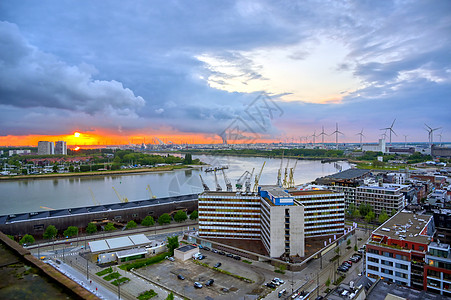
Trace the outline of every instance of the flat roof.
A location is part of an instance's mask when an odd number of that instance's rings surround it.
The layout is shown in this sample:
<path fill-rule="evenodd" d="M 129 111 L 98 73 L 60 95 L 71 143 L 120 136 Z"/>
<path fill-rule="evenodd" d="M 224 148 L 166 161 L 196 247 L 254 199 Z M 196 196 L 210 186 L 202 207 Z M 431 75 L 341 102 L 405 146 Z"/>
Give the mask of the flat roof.
<path fill-rule="evenodd" d="M 116 256 L 119 258 L 123 258 L 132 256 L 137 255 L 143 254 L 147 254 L 147 250 L 143 248 L 133 248 L 135 249 L 130 249 L 119 251 L 116 252 Z"/>
<path fill-rule="evenodd" d="M 329 175 L 324 178 L 337 179 L 354 179 L 359 178 L 371 172 L 369 171 L 371 170 L 359 169 L 347 169 L 347 170 L 330 175 Z"/>
<path fill-rule="evenodd" d="M 261 187 L 261 190 L 266 191 L 272 194 L 274 197 L 279 198 L 291 197 L 291 195 L 287 193 L 284 189 L 278 186 L 274 185 L 263 185 L 259 187 Z"/>
<path fill-rule="evenodd" d="M 132 208 L 137 207 L 144 207 L 176 202 L 180 202 L 194 200 L 198 200 L 198 194 L 189 194 L 185 195 L 175 196 L 153 199 L 133 201 L 126 203 L 120 203 L 99 205 L 86 207 L 80 207 L 64 209 L 60 209 L 45 211 L 32 212 L 11 214 L 0 216 L 0 224 L 5 224 L 23 221 L 28 221 L 41 219 L 45 219 L 51 217 L 60 217 L 81 215 L 86 214 L 107 211 L 112 211 Z"/>
<path fill-rule="evenodd" d="M 187 252 L 195 248 L 197 248 L 196 246 L 190 245 L 185 245 L 176 249 L 177 250 L 183 252 Z"/>
<path fill-rule="evenodd" d="M 382 280 L 378 281 L 374 287 L 371 291 L 367 296 L 367 299 L 378 300 L 385 300 L 388 295 L 392 295 L 400 297 L 404 299 L 415 300 L 440 300 L 449 299 L 448 297 L 433 293 L 422 290 L 418 290 L 403 286 L 392 283 L 388 283 Z"/>
<path fill-rule="evenodd" d="M 147 245 L 152 242 L 143 234 L 137 234 L 139 235 L 126 236 L 101 240 L 93 241 L 88 243 L 92 253 L 107 251 L 112 251 L 123 248 L 128 247 L 135 247 Z"/>
<path fill-rule="evenodd" d="M 386 236 L 392 239 L 404 240 L 426 244 L 429 244 L 429 239 L 427 235 L 422 235 L 421 233 L 425 228 L 433 217 L 429 215 L 421 215 L 409 212 L 402 212 L 404 211 L 398 213 L 383 224 L 374 231 L 373 230 L 373 234 L 384 236 Z"/>

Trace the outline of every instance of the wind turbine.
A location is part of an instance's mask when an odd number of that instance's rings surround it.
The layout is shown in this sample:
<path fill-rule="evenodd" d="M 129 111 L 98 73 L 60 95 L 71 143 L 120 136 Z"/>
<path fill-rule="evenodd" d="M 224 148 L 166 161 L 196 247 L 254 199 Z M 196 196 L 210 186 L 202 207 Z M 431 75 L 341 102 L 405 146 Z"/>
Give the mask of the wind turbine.
<path fill-rule="evenodd" d="M 315 129 L 313 136 L 312 134 L 313 140 L 313 144 L 316 144 L 316 140 L 317 134 L 316 136 L 316 131 Z"/>
<path fill-rule="evenodd" d="M 440 138 L 439 146 L 441 146 L 442 140 L 442 133 L 444 132 L 442 132 L 439 134 L 438 135 Z"/>
<path fill-rule="evenodd" d="M 405 148 L 407 148 L 407 136 L 409 135 L 404 135 L 405 139 Z"/>
<path fill-rule="evenodd" d="M 425 129 L 427 132 L 428 130 L 428 137 L 430 145 L 434 144 L 433 143 L 433 132 L 439 129 L 441 129 L 441 127 L 435 128 L 434 129 L 429 126 L 426 123 L 425 126 L 429 129 Z"/>
<path fill-rule="evenodd" d="M 355 134 L 360 136 L 360 148 L 362 148 L 362 138 L 364 137 L 363 130 L 365 129 L 362 128 L 361 132 L 357 133 L 358 134 Z"/>
<path fill-rule="evenodd" d="M 324 149 L 324 135 L 326 135 L 326 133 L 324 131 L 324 126 L 322 126 L 322 132 L 317 136 L 322 136 L 322 146 Z"/>
<path fill-rule="evenodd" d="M 344 134 L 338 130 L 338 123 L 336 123 L 336 130 L 329 135 L 331 135 L 335 134 L 336 136 L 336 148 L 338 151 L 338 134 Z"/>
<path fill-rule="evenodd" d="M 389 130 L 389 134 L 390 146 L 392 146 L 392 134 L 393 132 L 396 136 L 398 135 L 394 132 L 393 127 L 394 124 L 396 120 L 396 117 L 390 127 L 380 129 L 383 130 Z"/>

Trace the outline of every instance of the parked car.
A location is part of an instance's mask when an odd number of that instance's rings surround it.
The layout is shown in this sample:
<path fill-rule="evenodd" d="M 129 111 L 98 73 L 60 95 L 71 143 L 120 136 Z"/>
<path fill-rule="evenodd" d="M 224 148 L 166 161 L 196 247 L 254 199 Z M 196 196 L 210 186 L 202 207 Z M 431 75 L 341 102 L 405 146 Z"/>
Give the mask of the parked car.
<path fill-rule="evenodd" d="M 203 250 L 208 251 L 210 251 L 210 248 L 206 247 L 203 247 Z"/>
<path fill-rule="evenodd" d="M 202 255 L 201 255 L 197 258 L 200 260 L 202 260 L 206 258 L 208 256 Z"/>
<path fill-rule="evenodd" d="M 228 257 L 229 257 L 233 258 L 234 256 L 235 255 L 229 253 L 225 255 Z"/>
<path fill-rule="evenodd" d="M 214 253 L 218 253 L 218 250 L 214 249 L 210 250 Z"/>
<path fill-rule="evenodd" d="M 232 257 L 236 260 L 241 260 L 241 257 L 236 255 Z"/>
<path fill-rule="evenodd" d="M 185 277 L 183 275 L 179 274 L 178 276 L 177 274 L 177 278 L 181 280 L 185 280 Z"/>
<path fill-rule="evenodd" d="M 219 262 L 215 264 L 214 267 L 215 268 L 219 268 L 222 264 Z"/>
<path fill-rule="evenodd" d="M 286 289 L 282 289 L 284 290 L 279 291 L 278 296 L 279 298 L 286 294 Z"/>
<path fill-rule="evenodd" d="M 167 256 L 165 258 L 173 262 L 174 261 L 176 260 L 172 257 L 168 256 Z"/>
<path fill-rule="evenodd" d="M 214 280 L 213 279 L 209 279 L 206 283 L 206 286 L 211 286 L 214 282 Z"/>
<path fill-rule="evenodd" d="M 274 285 L 279 286 L 281 283 L 278 281 L 272 280 L 271 283 L 276 284 Z"/>
<path fill-rule="evenodd" d="M 202 284 L 198 282 L 194 282 L 194 287 L 197 288 L 202 288 Z"/>
<path fill-rule="evenodd" d="M 284 284 L 285 283 L 284 280 L 281 279 L 276 277 L 277 278 L 272 279 L 275 281 L 280 282 L 280 284 Z"/>
<path fill-rule="evenodd" d="M 221 255 L 225 255 L 225 252 L 221 251 L 219 251 L 218 254 Z"/>
<path fill-rule="evenodd" d="M 275 289 L 276 287 L 276 285 L 274 283 L 270 282 L 268 283 L 265 284 L 265 285 L 270 288 Z"/>
<path fill-rule="evenodd" d="M 200 249 L 203 249 L 203 246 L 202 245 L 198 245 L 199 250 Z"/>

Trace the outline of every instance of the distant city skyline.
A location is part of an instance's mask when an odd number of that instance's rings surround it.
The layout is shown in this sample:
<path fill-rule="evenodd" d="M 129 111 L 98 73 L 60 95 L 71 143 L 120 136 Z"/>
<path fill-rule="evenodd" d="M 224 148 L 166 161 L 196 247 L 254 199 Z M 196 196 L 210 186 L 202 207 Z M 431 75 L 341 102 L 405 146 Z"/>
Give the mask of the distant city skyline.
<path fill-rule="evenodd" d="M 293 1 L 285 3 L 262 1 L 203 1 L 189 2 L 165 1 L 124 3 L 120 1 L 94 2 L 47 1 L 1 1 L 0 9 L 0 146 L 36 145 L 39 140 L 66 140 L 68 145 L 100 145 L 151 142 L 154 137 L 175 143 L 222 143 L 224 132 L 239 120 L 242 137 L 238 142 L 246 142 L 252 136 L 252 142 L 299 142 L 312 141 L 321 142 L 322 126 L 329 135 L 339 127 L 338 143 L 359 143 L 363 128 L 362 143 L 376 142 L 395 119 L 392 142 L 429 142 L 428 128 L 441 128 L 433 132 L 434 143 L 451 141 L 451 39 L 451 2 L 444 0 L 434 2 L 418 1 L 395 2 Z M 278 109 L 267 111 L 265 105 L 252 104 L 263 93 Z M 336 136 L 325 136 L 325 142 L 334 144 Z"/>

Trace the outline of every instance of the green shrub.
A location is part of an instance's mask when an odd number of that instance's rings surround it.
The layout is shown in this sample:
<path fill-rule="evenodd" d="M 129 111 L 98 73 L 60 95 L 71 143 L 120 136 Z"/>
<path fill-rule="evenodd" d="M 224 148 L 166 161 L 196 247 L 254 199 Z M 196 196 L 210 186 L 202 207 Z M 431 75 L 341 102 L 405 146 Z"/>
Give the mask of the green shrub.
<path fill-rule="evenodd" d="M 122 277 L 122 278 L 117 279 L 111 282 L 113 285 L 117 286 L 122 283 L 124 283 L 130 281 L 130 279 L 126 277 Z"/>
<path fill-rule="evenodd" d="M 113 272 L 115 273 L 109 273 L 111 274 L 107 275 L 104 277 L 102 278 L 108 281 L 112 280 L 113 279 L 119 278 L 121 275 L 117 272 Z"/>
<path fill-rule="evenodd" d="M 160 254 L 159 254 L 149 258 L 138 260 L 132 263 L 126 264 L 119 266 L 122 270 L 130 271 L 132 269 L 137 269 L 153 264 L 158 263 L 164 260 L 166 256 L 170 256 L 170 252 L 165 252 Z"/>
<path fill-rule="evenodd" d="M 147 300 L 152 298 L 158 295 L 152 288 L 151 290 L 147 291 L 144 292 L 140 294 L 137 298 L 139 300 Z"/>
<path fill-rule="evenodd" d="M 106 274 L 111 273 L 113 272 L 112 267 L 110 267 L 108 268 L 103 270 L 96 273 L 96 275 L 101 276 L 105 275 Z"/>

